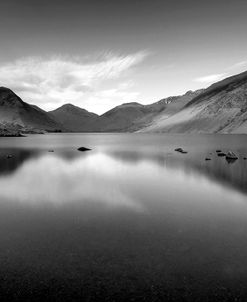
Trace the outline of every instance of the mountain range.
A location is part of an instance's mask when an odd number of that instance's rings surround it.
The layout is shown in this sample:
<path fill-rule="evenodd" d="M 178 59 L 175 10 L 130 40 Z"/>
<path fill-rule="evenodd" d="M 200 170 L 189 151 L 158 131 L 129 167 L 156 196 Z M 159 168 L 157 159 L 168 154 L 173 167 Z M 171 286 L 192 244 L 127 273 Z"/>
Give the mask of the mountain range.
<path fill-rule="evenodd" d="M 0 133 L 9 134 L 9 129 L 18 129 L 19 132 L 30 133 L 39 133 L 43 131 L 54 132 L 148 132 L 195 133 L 247 133 L 247 71 L 243 73 L 230 77 L 216 83 L 205 89 L 194 91 L 188 91 L 185 95 L 169 97 L 148 105 L 143 105 L 137 102 L 125 103 L 110 110 L 100 116 L 96 114 L 71 104 L 66 104 L 53 111 L 47 112 L 36 106 L 26 103 L 10 89 L 3 87 L 0 88 Z"/>

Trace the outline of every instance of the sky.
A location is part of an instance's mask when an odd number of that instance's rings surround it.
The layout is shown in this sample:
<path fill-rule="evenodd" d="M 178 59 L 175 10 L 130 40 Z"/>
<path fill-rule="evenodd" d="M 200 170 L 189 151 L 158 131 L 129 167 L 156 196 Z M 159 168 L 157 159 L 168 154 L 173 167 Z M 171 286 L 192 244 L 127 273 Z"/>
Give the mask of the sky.
<path fill-rule="evenodd" d="M 118 105 L 128 102 L 152 103 L 169 96 L 182 94 L 189 90 L 194 90 L 207 87 L 211 84 L 228 76 L 247 70 L 247 0 L 124 0 L 0 0 L 0 85 L 10 88 L 25 101 L 36 105 L 46 110 L 52 110 L 66 103 L 70 103 L 96 113 L 101 114 Z"/>

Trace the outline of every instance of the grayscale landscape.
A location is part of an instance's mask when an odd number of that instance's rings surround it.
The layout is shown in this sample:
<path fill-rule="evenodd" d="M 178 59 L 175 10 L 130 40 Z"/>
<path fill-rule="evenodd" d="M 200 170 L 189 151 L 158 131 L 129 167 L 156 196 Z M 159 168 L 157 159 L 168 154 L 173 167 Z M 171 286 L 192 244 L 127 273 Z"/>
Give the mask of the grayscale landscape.
<path fill-rule="evenodd" d="M 45 301 L 156 302 L 243 302 L 247 300 L 247 58 L 246 20 L 247 2 L 240 0 L 231 1 L 215 0 L 204 1 L 136 0 L 129 1 L 65 0 L 10 0 L 1 2 L 0 35 L 0 230 L 0 301 L 41 302 Z"/>

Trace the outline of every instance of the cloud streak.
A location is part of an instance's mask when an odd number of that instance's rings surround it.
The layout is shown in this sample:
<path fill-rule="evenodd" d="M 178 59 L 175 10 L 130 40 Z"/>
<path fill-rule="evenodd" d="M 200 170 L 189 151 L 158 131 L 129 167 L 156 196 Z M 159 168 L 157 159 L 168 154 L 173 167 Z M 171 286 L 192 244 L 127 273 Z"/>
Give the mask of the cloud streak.
<path fill-rule="evenodd" d="M 219 81 L 223 79 L 227 76 L 227 73 L 222 73 L 218 74 L 213 74 L 201 77 L 199 77 L 193 80 L 196 82 L 207 84 L 213 83 Z"/>
<path fill-rule="evenodd" d="M 247 61 L 245 60 L 243 60 L 232 65 L 225 69 L 224 72 L 215 74 L 212 74 L 196 78 L 192 81 L 204 84 L 212 84 L 218 81 L 222 80 L 227 77 L 232 76 L 237 73 L 244 72 L 247 66 Z"/>
<path fill-rule="evenodd" d="M 23 58 L 12 63 L 5 64 L 0 67 L 0 85 L 8 87 L 12 89 L 26 101 L 33 103 L 47 109 L 52 109 L 64 103 L 70 102 L 82 107 L 85 105 L 95 111 L 99 110 L 103 111 L 102 103 L 106 102 L 110 104 L 115 99 L 115 103 L 122 101 L 128 101 L 133 97 L 137 96 L 138 92 L 129 91 L 126 77 L 133 68 L 142 62 L 148 56 L 148 52 L 141 51 L 136 53 L 127 55 L 115 55 L 111 53 L 105 54 L 96 60 L 90 62 L 84 58 L 67 58 L 59 56 L 53 57 L 46 59 L 38 57 Z M 106 88 L 114 83 L 114 87 Z"/>

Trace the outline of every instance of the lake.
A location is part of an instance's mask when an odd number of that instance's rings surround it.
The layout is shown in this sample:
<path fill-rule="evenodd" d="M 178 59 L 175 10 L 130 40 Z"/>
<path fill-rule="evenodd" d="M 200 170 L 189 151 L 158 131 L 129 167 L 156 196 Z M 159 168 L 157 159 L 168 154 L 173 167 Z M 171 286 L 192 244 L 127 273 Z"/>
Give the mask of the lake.
<path fill-rule="evenodd" d="M 33 135 L 23 138 L 0 138 L 0 293 L 2 301 L 100 301 L 247 301 L 247 169 L 247 135 L 239 135 L 99 134 L 48 134 L 44 135 Z M 217 149 L 224 151 L 232 150 L 239 156 L 238 160 L 230 162 L 216 154 Z M 179 146 L 189 152 L 183 155 L 173 150 Z M 76 151 L 81 146 L 92 148 L 87 152 Z M 205 161 L 206 156 L 212 160 Z"/>

